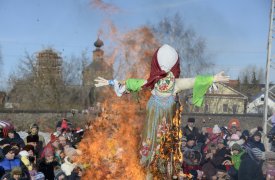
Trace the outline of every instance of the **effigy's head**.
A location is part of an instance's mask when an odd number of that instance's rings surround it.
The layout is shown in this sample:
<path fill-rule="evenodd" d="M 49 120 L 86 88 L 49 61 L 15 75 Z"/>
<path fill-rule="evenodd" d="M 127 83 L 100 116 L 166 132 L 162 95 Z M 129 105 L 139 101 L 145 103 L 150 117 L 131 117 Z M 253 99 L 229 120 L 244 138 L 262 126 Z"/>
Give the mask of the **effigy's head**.
<path fill-rule="evenodd" d="M 163 44 L 159 49 L 157 53 L 157 60 L 160 67 L 163 71 L 168 72 L 169 72 L 176 63 L 179 57 L 178 54 L 175 49 L 171 46 L 167 44 Z"/>

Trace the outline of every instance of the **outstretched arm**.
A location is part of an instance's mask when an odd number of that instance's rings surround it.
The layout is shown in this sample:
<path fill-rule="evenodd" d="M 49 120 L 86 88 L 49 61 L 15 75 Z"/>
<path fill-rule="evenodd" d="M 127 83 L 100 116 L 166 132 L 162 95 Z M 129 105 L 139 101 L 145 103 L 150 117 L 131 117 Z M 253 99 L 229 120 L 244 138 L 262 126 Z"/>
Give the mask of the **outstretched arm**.
<path fill-rule="evenodd" d="M 209 88 L 210 87 L 212 86 L 214 82 L 228 82 L 229 80 L 229 76 L 226 76 L 223 71 L 213 76 L 198 76 L 195 78 L 182 79 L 178 79 L 178 81 L 176 81 L 176 85 L 175 87 L 176 93 L 185 89 L 189 89 L 193 88 L 193 97 L 192 99 L 193 105 L 198 106 L 202 106 L 204 100 L 204 96 Z"/>
<path fill-rule="evenodd" d="M 101 77 L 99 77 L 95 79 L 96 83 L 95 86 L 98 87 L 105 86 L 109 85 L 114 87 L 114 90 L 118 97 L 122 96 L 124 93 L 131 92 L 136 92 L 141 90 L 143 85 L 146 83 L 146 80 L 142 79 L 128 79 L 125 81 L 118 81 L 114 79 L 115 80 L 107 80 Z"/>
<path fill-rule="evenodd" d="M 191 89 L 193 88 L 195 84 L 195 79 L 197 78 L 178 78 L 177 80 L 176 78 L 175 91 L 176 93 L 182 91 L 182 90 Z M 230 77 L 225 75 L 223 71 L 213 76 L 213 80 L 214 84 L 216 82 L 221 82 L 225 83 L 228 82 Z"/>

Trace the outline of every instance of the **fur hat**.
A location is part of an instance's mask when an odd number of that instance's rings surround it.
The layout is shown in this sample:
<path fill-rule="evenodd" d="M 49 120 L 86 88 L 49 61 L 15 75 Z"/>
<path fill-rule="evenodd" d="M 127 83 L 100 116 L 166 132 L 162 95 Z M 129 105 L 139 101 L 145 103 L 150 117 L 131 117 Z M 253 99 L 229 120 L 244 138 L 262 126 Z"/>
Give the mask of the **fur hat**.
<path fill-rule="evenodd" d="M 241 138 L 236 134 L 232 134 L 230 138 L 231 141 L 237 141 Z"/>
<path fill-rule="evenodd" d="M 221 133 L 221 130 L 217 124 L 215 125 L 214 126 L 212 131 L 214 135 L 215 134 Z"/>
<path fill-rule="evenodd" d="M 187 122 L 191 122 L 194 123 L 195 122 L 195 118 L 191 117 L 189 118 L 188 118 Z"/>
<path fill-rule="evenodd" d="M 234 144 L 233 145 L 231 148 L 232 151 L 236 150 L 240 152 L 242 149 L 240 145 L 236 143 Z"/>

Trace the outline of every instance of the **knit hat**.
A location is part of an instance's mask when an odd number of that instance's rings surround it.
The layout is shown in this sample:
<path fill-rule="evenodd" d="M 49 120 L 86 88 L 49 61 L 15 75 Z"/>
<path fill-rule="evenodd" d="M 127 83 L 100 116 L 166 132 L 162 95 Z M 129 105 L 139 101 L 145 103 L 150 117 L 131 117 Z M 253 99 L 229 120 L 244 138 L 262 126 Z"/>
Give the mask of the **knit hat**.
<path fill-rule="evenodd" d="M 234 144 L 233 145 L 231 148 L 232 151 L 236 150 L 240 152 L 242 149 L 240 145 L 236 143 Z"/>
<path fill-rule="evenodd" d="M 214 126 L 212 131 L 214 135 L 215 134 L 221 133 L 221 130 L 217 124 L 215 125 Z"/>
<path fill-rule="evenodd" d="M 241 138 L 236 134 L 232 134 L 230 138 L 231 141 L 237 141 Z"/>
<path fill-rule="evenodd" d="M 65 178 L 66 175 L 65 174 L 60 167 L 58 169 L 57 167 L 54 171 L 54 173 L 55 179 L 59 179 L 60 176 L 64 175 Z"/>
<path fill-rule="evenodd" d="M 44 152 L 45 157 L 52 156 L 54 155 L 54 153 L 52 149 L 50 148 L 45 148 L 43 152 Z"/>
<path fill-rule="evenodd" d="M 9 146 L 5 146 L 3 149 L 3 153 L 5 156 L 8 152 L 13 151 L 12 148 L 12 146 L 8 145 Z"/>
<path fill-rule="evenodd" d="M 191 122 L 194 123 L 195 122 L 195 118 L 191 117 L 189 118 L 188 118 L 187 122 Z"/>
<path fill-rule="evenodd" d="M 39 136 L 37 135 L 31 135 L 27 136 L 27 143 L 34 142 L 38 143 L 39 141 Z"/>
<path fill-rule="evenodd" d="M 257 136 L 262 137 L 262 134 L 258 131 L 256 131 L 253 135 L 253 137 Z"/>

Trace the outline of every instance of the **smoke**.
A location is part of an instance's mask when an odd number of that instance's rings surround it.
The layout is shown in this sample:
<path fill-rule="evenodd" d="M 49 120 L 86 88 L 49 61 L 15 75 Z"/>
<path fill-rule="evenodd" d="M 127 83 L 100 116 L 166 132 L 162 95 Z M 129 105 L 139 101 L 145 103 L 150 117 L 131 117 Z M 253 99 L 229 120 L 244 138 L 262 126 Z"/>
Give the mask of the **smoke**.
<path fill-rule="evenodd" d="M 128 78 L 142 78 L 146 79 L 149 76 L 151 59 L 153 55 L 155 50 L 159 47 L 159 43 L 152 32 L 150 28 L 145 26 L 141 27 L 125 32 L 124 32 L 111 21 L 110 20 L 106 20 L 103 25 L 100 29 L 101 38 L 108 42 L 108 47 L 106 48 L 107 52 L 105 52 L 106 56 L 105 58 L 107 63 L 113 65 L 114 71 L 114 78 L 121 80 Z"/>
<path fill-rule="evenodd" d="M 117 6 L 107 3 L 106 3 L 102 0 L 91 0 L 91 4 L 93 8 L 96 8 L 107 13 L 116 13 L 120 11 L 120 10 Z"/>

